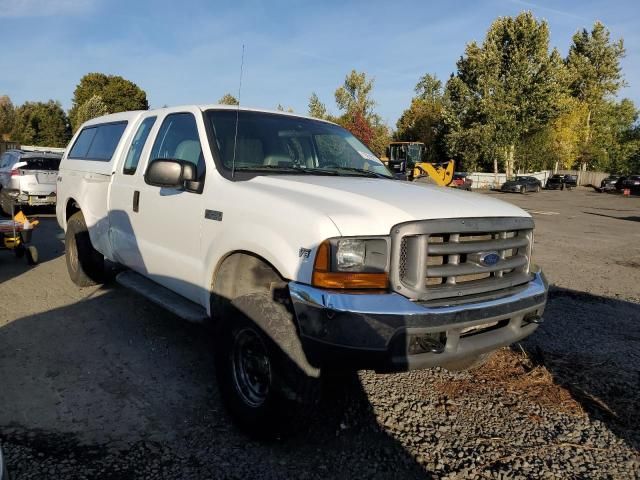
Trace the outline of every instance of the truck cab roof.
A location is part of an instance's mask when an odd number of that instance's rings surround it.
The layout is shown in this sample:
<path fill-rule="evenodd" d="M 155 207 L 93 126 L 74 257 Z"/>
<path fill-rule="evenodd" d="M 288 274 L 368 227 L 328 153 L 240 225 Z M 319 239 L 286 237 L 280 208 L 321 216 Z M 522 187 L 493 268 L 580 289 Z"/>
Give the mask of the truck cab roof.
<path fill-rule="evenodd" d="M 141 110 L 122 112 L 110 114 L 94 118 L 84 123 L 81 128 L 97 124 L 125 121 L 132 121 L 137 120 L 140 116 L 154 112 L 164 112 L 169 113 L 182 111 L 188 108 L 196 108 L 202 111 L 213 110 L 225 110 L 257 112 L 315 120 L 331 124 L 336 124 L 326 120 L 290 112 L 286 112 L 277 110 L 261 109 L 241 106 L 213 104 L 186 104 L 176 106 L 145 110 Z"/>

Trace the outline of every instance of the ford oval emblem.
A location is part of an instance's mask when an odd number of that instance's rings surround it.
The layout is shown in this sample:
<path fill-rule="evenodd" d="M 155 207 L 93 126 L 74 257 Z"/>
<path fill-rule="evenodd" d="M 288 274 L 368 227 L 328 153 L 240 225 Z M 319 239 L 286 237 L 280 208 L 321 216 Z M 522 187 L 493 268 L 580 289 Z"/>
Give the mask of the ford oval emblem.
<path fill-rule="evenodd" d="M 485 252 L 487 253 L 482 253 L 480 256 L 480 263 L 486 266 L 493 266 L 497 264 L 501 259 L 500 255 L 496 252 Z"/>

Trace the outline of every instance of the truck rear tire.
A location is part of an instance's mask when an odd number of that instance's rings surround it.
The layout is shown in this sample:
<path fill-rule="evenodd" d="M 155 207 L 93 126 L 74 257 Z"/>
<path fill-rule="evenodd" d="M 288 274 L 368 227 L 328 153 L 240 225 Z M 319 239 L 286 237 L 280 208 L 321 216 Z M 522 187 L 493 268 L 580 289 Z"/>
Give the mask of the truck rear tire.
<path fill-rule="evenodd" d="M 215 343 L 215 362 L 218 386 L 224 403 L 235 424 L 247 434 L 257 439 L 275 439 L 290 435 L 298 431 L 306 425 L 320 398 L 320 380 L 306 374 L 284 351 L 288 349 L 281 332 L 267 332 L 251 318 L 263 318 L 259 323 L 269 325 L 277 324 L 286 329 L 293 327 L 290 314 L 284 305 L 277 303 L 264 293 L 250 293 L 234 299 L 217 325 Z M 297 335 L 294 327 L 284 336 Z"/>
<path fill-rule="evenodd" d="M 77 285 L 81 287 L 86 287 L 102 283 L 104 276 L 104 258 L 92 245 L 89 233 L 82 212 L 76 212 L 68 219 L 65 237 L 65 253 L 67 269 L 71 280 Z"/>

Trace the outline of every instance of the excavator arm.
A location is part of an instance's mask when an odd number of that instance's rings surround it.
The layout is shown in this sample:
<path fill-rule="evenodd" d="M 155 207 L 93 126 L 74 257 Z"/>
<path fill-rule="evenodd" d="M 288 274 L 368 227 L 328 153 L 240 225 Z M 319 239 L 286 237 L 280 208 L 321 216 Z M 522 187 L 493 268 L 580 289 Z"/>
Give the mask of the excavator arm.
<path fill-rule="evenodd" d="M 452 183 L 455 163 L 452 159 L 442 165 L 436 165 L 426 162 L 416 163 L 413 170 L 413 180 L 415 181 L 421 178 L 428 177 L 435 183 L 440 186 L 447 186 Z"/>

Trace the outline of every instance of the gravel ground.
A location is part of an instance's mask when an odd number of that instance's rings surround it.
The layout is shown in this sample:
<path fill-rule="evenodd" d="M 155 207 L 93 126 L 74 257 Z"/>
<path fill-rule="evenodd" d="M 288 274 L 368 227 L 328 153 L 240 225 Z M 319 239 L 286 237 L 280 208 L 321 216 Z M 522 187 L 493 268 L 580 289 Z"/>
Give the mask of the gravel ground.
<path fill-rule="evenodd" d="M 389 375 L 360 372 L 359 379 L 334 392 L 313 418 L 309 430 L 292 439 L 268 444 L 251 441 L 235 430 L 222 407 L 216 387 L 210 338 L 198 327 L 184 323 L 132 293 L 116 286 L 78 290 L 68 281 L 55 220 L 45 218 L 36 238 L 43 261 L 33 269 L 0 251 L 0 438 L 13 479 L 372 478 L 640 478 L 640 199 L 593 194 L 581 189 L 570 192 L 544 192 L 524 196 L 490 193 L 529 209 L 537 222 L 536 258 L 554 285 L 542 327 L 524 343 L 495 354 L 483 368 L 473 372 L 452 373 L 437 369 Z"/>

